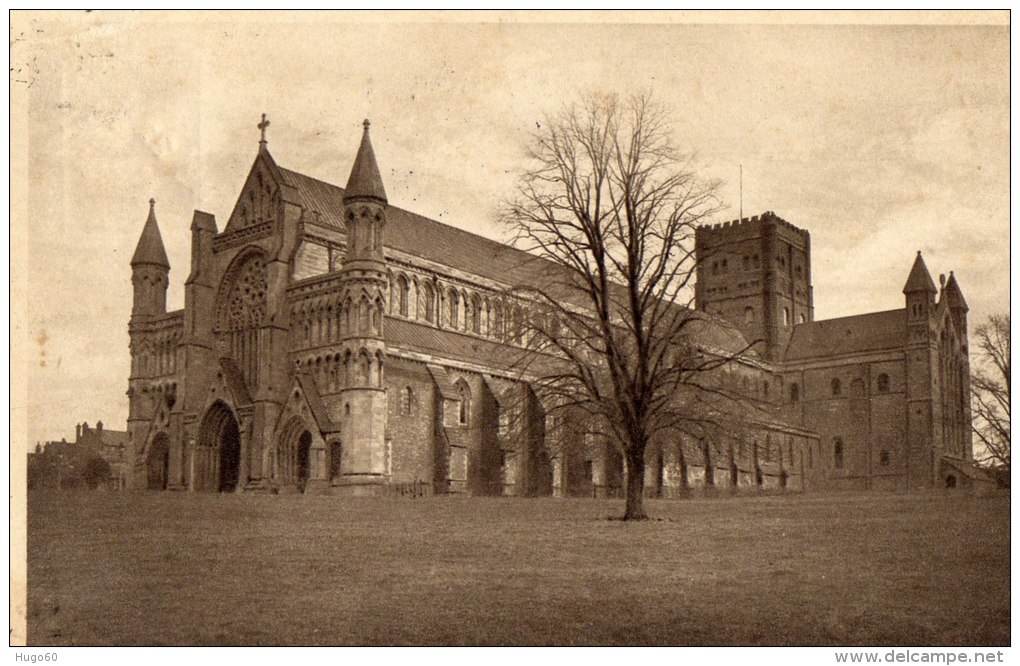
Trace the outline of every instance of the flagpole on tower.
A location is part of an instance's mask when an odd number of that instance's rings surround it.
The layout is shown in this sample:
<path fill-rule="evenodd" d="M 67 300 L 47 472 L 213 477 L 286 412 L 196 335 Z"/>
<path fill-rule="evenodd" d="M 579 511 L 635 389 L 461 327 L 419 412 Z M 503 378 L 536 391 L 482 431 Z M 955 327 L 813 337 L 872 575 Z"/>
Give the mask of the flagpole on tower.
<path fill-rule="evenodd" d="M 743 216 L 742 195 L 742 162 L 739 166 L 739 219 L 743 220 Z"/>

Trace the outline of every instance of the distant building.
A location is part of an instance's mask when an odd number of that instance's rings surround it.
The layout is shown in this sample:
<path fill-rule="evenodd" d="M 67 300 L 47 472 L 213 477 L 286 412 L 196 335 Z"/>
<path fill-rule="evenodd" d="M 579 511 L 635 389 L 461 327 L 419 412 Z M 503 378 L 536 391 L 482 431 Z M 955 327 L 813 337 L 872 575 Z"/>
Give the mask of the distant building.
<path fill-rule="evenodd" d="M 527 495 L 613 493 L 621 484 L 622 460 L 579 416 L 552 429 L 542 404 L 506 361 L 522 344 L 521 321 L 529 315 L 529 303 L 507 296 L 507 288 L 533 277 L 536 259 L 513 248 L 389 205 L 371 143 L 367 123 L 345 189 L 278 166 L 264 138 L 226 226 L 220 231 L 213 215 L 196 210 L 191 226 L 192 250 L 183 310 L 166 312 L 169 266 L 152 203 L 131 263 L 134 295 L 130 325 L 128 452 L 123 471 L 131 487 L 204 491 L 320 491 L 367 493 L 397 490 Z M 732 351 L 763 341 L 733 365 L 748 394 L 772 406 L 773 421 L 748 422 L 745 435 L 696 442 L 679 437 L 656 443 L 648 455 L 649 492 L 666 494 L 690 484 L 805 488 L 899 488 L 953 485 L 971 461 L 966 304 L 953 274 L 937 290 L 919 253 L 903 289 L 905 308 L 825 321 L 814 321 L 809 234 L 771 213 L 698 230 L 697 307 L 709 320 L 698 343 Z"/>
<path fill-rule="evenodd" d="M 106 429 L 100 420 L 93 429 L 86 423 L 76 425 L 75 441 L 69 442 L 65 439 L 36 444 L 35 450 L 28 455 L 28 482 L 30 488 L 67 487 L 86 484 L 90 461 L 101 459 L 110 467 L 108 477 L 98 480 L 100 485 L 113 489 L 123 489 L 126 484 L 126 460 L 127 432 Z"/>

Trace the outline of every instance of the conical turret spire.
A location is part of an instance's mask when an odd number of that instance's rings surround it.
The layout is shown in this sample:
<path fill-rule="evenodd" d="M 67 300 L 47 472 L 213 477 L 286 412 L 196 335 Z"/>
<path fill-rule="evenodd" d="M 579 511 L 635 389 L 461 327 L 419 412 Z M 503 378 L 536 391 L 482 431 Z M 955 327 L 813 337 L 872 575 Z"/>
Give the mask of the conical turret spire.
<path fill-rule="evenodd" d="M 950 271 L 950 275 L 945 285 L 942 298 L 947 299 L 948 305 L 952 308 L 962 308 L 965 312 L 969 309 L 953 273 Z"/>
<path fill-rule="evenodd" d="M 904 294 L 919 292 L 929 292 L 933 294 L 937 292 L 934 282 L 927 268 L 919 250 L 903 290 Z"/>
<path fill-rule="evenodd" d="M 149 213 L 131 261 L 132 266 L 143 264 L 152 264 L 170 268 L 166 252 L 156 220 L 155 211 L 155 199 L 150 199 L 150 206 Z"/>
<path fill-rule="evenodd" d="M 387 199 L 382 180 L 371 143 L 369 135 L 370 122 L 366 119 L 363 124 L 364 129 L 361 143 L 345 189 L 344 198 L 349 199 L 366 197 L 373 198 L 386 202 Z"/>

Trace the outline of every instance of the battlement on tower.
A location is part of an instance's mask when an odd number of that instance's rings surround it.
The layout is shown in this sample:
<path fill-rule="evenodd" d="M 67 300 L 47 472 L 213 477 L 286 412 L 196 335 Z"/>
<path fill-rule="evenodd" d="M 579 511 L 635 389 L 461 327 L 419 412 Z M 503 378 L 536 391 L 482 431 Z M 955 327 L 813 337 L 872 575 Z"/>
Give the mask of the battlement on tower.
<path fill-rule="evenodd" d="M 774 226 L 781 236 L 801 246 L 806 245 L 809 241 L 810 236 L 809 232 L 796 226 L 775 214 L 774 211 L 767 211 L 761 214 L 718 223 L 701 225 L 696 230 L 697 244 L 705 246 L 713 246 L 755 238 L 761 235 L 767 226 Z"/>

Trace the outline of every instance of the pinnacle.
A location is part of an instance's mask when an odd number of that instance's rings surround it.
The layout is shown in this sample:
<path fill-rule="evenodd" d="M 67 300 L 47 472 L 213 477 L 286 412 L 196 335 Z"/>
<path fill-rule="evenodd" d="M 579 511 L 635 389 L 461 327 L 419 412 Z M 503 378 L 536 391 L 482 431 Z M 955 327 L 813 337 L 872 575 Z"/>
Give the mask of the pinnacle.
<path fill-rule="evenodd" d="M 344 199 L 362 198 L 374 198 L 386 202 L 387 198 L 369 135 L 370 122 L 366 119 L 363 124 L 364 129 L 361 143 L 345 189 Z"/>
<path fill-rule="evenodd" d="M 155 216 L 155 199 L 149 199 L 150 206 L 148 215 L 131 261 L 131 265 L 148 264 L 162 266 L 169 269 L 169 263 Z"/>
<path fill-rule="evenodd" d="M 955 307 L 962 308 L 965 312 L 969 309 L 964 297 L 953 272 L 951 271 L 943 292 L 946 299 L 950 307 Z"/>
<path fill-rule="evenodd" d="M 919 250 L 903 290 L 903 294 L 925 291 L 932 293 L 937 292 L 934 282 L 927 268 L 920 251 Z"/>

